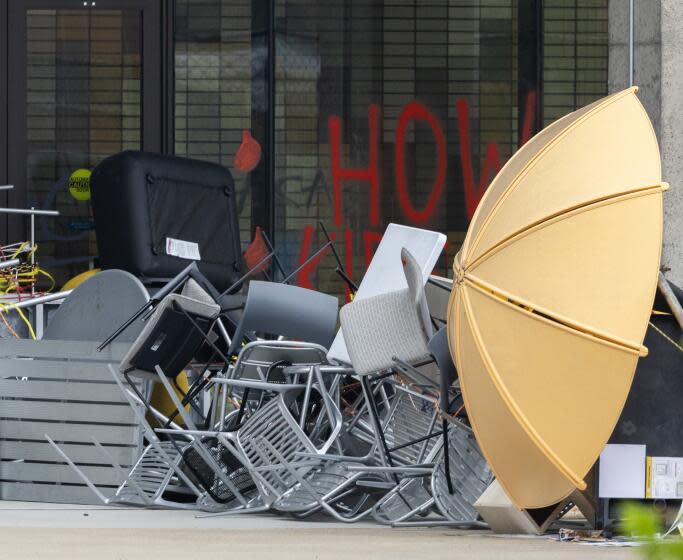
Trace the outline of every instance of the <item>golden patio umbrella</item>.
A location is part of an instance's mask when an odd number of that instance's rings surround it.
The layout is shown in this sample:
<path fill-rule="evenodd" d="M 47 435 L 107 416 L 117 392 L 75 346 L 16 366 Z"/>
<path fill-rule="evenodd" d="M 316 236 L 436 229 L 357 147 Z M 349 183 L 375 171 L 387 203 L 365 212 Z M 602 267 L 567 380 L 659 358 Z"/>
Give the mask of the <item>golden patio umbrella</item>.
<path fill-rule="evenodd" d="M 648 352 L 642 345 L 657 284 L 662 235 L 662 183 L 659 150 L 651 122 L 635 94 L 638 88 L 630 88 L 569 114 L 541 131 L 521 148 L 498 173 L 480 203 L 454 264 L 455 280 L 449 305 L 448 326 L 451 352 L 457 364 L 466 407 L 479 444 L 503 488 L 518 507 L 537 508 L 554 504 L 568 496 L 575 488 L 585 489 L 583 478 L 599 456 L 615 425 L 626 400 L 638 358 Z"/>

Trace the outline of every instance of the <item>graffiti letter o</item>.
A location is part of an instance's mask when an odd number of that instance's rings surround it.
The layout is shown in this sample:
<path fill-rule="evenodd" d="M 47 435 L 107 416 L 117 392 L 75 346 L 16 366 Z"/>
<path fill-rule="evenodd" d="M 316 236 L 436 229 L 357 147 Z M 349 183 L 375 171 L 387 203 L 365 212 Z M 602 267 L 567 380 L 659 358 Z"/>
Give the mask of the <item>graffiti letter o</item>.
<path fill-rule="evenodd" d="M 421 103 L 417 101 L 411 101 L 404 106 L 400 115 L 397 126 L 395 140 L 395 177 L 398 195 L 400 204 L 407 218 L 416 223 L 426 223 L 434 211 L 441 194 L 445 181 L 447 159 L 446 154 L 446 144 L 442 130 L 435 116 Z M 422 210 L 415 210 L 407 190 L 405 172 L 405 138 L 407 125 L 414 120 L 420 120 L 426 122 L 430 127 L 434 136 L 437 150 L 437 168 L 436 175 L 431 192 L 425 206 Z"/>

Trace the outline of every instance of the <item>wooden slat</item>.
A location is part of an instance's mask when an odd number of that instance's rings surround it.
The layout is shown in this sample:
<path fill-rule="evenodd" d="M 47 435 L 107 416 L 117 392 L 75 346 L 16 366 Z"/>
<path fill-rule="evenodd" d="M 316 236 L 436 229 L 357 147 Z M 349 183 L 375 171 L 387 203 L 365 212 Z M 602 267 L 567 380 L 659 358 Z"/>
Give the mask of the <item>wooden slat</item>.
<path fill-rule="evenodd" d="M 3 460 L 0 464 L 0 480 L 5 481 L 9 480 L 14 481 L 45 482 L 74 483 L 83 484 L 82 480 L 70 465 L 66 464 L 32 463 L 21 461 L 11 462 Z M 109 466 L 84 466 L 80 468 L 94 485 L 118 485 L 121 481 L 113 468 Z"/>
<path fill-rule="evenodd" d="M 21 399 L 56 399 L 70 401 L 89 401 L 115 403 L 128 403 L 118 386 L 111 384 L 96 383 L 68 382 L 36 380 L 0 380 L 0 395 L 5 399 L 10 397 Z"/>
<path fill-rule="evenodd" d="M 103 504 L 92 491 L 86 485 L 70 486 L 65 486 L 50 484 L 42 484 L 3 482 L 0 485 L 0 499 L 7 500 L 13 500 L 62 503 L 92 505 Z M 112 496 L 115 492 L 114 488 L 101 487 L 100 490 L 105 496 Z"/>
<path fill-rule="evenodd" d="M 135 420 L 133 413 L 128 404 L 76 404 L 65 402 L 39 401 L 11 400 L 0 400 L 0 418 L 12 418 L 61 421 L 66 420 L 78 422 L 97 422 L 121 424 L 133 424 Z"/>
<path fill-rule="evenodd" d="M 0 358 L 0 378 L 8 378 L 21 377 L 44 379 L 80 380 L 98 381 L 115 384 L 112 375 L 105 364 L 97 362 L 79 362 L 67 361 Z"/>
<path fill-rule="evenodd" d="M 101 352 L 97 351 L 98 342 L 82 341 L 41 340 L 37 341 L 22 339 L 3 339 L 0 345 L 0 358 L 28 357 L 33 358 L 51 358 L 80 361 L 92 360 L 102 362 L 119 363 L 131 345 L 127 343 L 112 343 Z"/>
<path fill-rule="evenodd" d="M 7 420 L 0 420 L 0 435 L 4 438 L 34 440 L 45 440 L 45 433 L 56 441 L 91 442 L 91 436 L 103 444 L 130 443 L 137 443 L 140 429 L 136 426 L 114 426 L 90 424 L 68 424 L 60 422 L 54 422 Z"/>
<path fill-rule="evenodd" d="M 5 460 L 20 459 L 28 461 L 62 461 L 62 458 L 47 440 L 39 441 L 12 441 L 0 440 L 0 457 Z M 76 463 L 84 463 L 109 465 L 108 460 L 104 454 L 92 443 L 74 444 L 56 442 L 72 461 Z M 132 444 L 128 447 L 114 446 L 104 446 L 107 451 L 118 464 L 123 467 L 129 467 L 137 458 L 137 447 Z"/>

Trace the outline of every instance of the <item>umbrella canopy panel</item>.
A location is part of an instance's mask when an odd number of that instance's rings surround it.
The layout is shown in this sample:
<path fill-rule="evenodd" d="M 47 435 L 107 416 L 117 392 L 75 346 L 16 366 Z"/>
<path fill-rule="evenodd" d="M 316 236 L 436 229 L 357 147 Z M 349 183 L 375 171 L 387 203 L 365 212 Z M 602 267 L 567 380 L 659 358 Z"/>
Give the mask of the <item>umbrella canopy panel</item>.
<path fill-rule="evenodd" d="M 572 113 L 540 132 L 514 155 L 494 180 L 476 212 L 462 248 L 454 263 L 455 280 L 449 308 L 449 340 L 461 379 L 465 403 L 479 442 L 498 479 L 516 505 L 526 508 L 546 507 L 567 497 L 575 487 L 585 488 L 583 479 L 605 445 L 623 408 L 639 356 L 647 353 L 642 344 L 657 283 L 662 233 L 662 183 L 658 145 L 649 120 L 632 87 Z"/>

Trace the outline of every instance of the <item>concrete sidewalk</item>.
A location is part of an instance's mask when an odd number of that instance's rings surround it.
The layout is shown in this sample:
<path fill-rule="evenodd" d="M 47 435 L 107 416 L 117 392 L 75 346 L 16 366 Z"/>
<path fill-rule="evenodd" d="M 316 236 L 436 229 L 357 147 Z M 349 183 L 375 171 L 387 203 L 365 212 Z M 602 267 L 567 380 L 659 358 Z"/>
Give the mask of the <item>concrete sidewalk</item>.
<path fill-rule="evenodd" d="M 505 558 L 524 560 L 575 559 L 638 559 L 637 551 L 626 548 L 604 548 L 571 543 L 560 543 L 547 538 L 498 537 L 487 531 L 463 531 L 444 528 L 394 529 L 369 523 L 349 525 L 323 521 L 298 521 L 284 517 L 265 515 L 196 518 L 196 512 L 108 507 L 92 507 L 0 501 L 0 558 L 43 559 L 151 560 L 227 558 L 233 556 L 241 560 L 266 558 L 289 559 L 349 559 L 353 560 L 415 558 L 430 560 L 441 559 L 458 560 L 462 559 L 491 560 Z"/>

